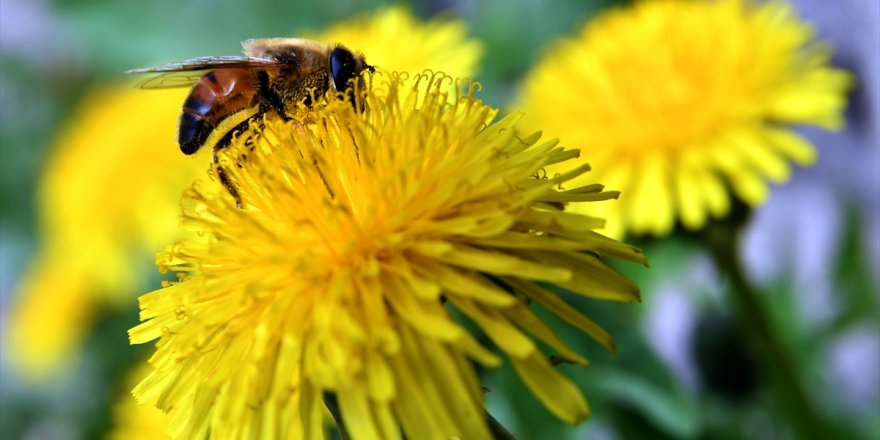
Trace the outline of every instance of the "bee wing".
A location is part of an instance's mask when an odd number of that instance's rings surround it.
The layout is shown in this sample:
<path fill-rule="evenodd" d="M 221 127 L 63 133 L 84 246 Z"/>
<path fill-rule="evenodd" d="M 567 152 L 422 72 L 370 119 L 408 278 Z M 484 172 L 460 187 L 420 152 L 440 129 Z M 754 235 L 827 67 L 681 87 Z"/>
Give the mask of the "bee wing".
<path fill-rule="evenodd" d="M 190 87 L 197 83 L 200 78 L 204 73 L 200 71 L 186 71 L 182 72 L 166 72 L 155 75 L 145 79 L 134 86 L 142 89 L 155 89 L 178 88 Z"/>
<path fill-rule="evenodd" d="M 251 68 L 264 67 L 268 65 L 278 64 L 277 60 L 234 56 L 215 56 L 211 57 L 200 57 L 177 62 L 142 68 L 132 69 L 125 72 L 127 74 L 156 74 L 137 84 L 136 87 L 146 89 L 153 89 L 189 87 L 198 82 L 199 78 L 207 72 L 213 70 L 229 68 Z"/>

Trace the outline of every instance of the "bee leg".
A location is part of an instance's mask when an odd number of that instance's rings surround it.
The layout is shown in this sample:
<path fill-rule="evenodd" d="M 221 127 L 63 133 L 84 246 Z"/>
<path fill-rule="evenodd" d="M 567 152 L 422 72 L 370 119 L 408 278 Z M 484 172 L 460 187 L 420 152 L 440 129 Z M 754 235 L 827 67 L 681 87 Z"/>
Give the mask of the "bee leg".
<path fill-rule="evenodd" d="M 219 152 L 225 148 L 230 144 L 234 137 L 246 131 L 251 123 L 257 121 L 262 125 L 262 111 L 239 124 L 222 137 L 215 145 L 213 149 L 213 158 L 214 168 L 221 183 L 233 197 L 235 199 L 237 208 L 243 208 L 243 203 L 239 191 L 230 177 L 228 172 L 220 165 L 219 156 Z M 244 141 L 251 152 L 253 149 L 253 138 L 249 138 Z M 243 160 L 247 157 L 243 154 L 238 160 Z M 241 166 L 236 159 L 237 167 Z"/>
<path fill-rule="evenodd" d="M 220 145 L 214 147 L 213 152 L 213 162 L 215 171 L 221 183 L 235 200 L 237 208 L 241 209 L 243 206 L 242 200 L 238 191 L 238 190 L 223 167 L 219 164 L 218 152 L 226 146 L 218 146 Z"/>

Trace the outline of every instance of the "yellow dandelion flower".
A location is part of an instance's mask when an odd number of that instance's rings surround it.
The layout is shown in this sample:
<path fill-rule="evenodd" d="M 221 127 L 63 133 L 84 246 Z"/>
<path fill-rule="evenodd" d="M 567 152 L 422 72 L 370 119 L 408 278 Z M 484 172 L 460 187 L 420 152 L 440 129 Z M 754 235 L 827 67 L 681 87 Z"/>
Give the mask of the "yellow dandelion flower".
<path fill-rule="evenodd" d="M 613 10 L 588 23 L 579 35 L 559 41 L 525 80 L 522 104 L 534 123 L 566 142 L 584 149 L 584 157 L 594 168 L 596 180 L 622 192 L 621 201 L 598 208 L 581 207 L 608 220 L 607 234 L 619 237 L 623 231 L 661 235 L 668 233 L 678 219 L 687 229 L 701 228 L 708 216 L 723 217 L 729 210 L 728 186 L 736 196 L 751 205 L 761 204 L 768 196 L 768 182 L 781 183 L 790 177 L 790 161 L 805 166 L 815 161 L 816 152 L 808 142 L 788 128 L 787 124 L 810 124 L 837 131 L 843 124 L 842 114 L 853 79 L 849 73 L 829 66 L 831 51 L 827 45 L 813 42 L 814 30 L 795 16 L 790 5 L 783 1 L 755 2 L 744 0 L 695 1 L 659 0 L 637 2 L 634 6 Z M 557 91 L 562 83 L 566 93 Z"/>
<path fill-rule="evenodd" d="M 336 24 L 325 31 L 309 37 L 319 41 L 340 42 L 353 49 L 362 52 L 370 64 L 387 71 L 421 72 L 425 69 L 439 70 L 458 77 L 467 77 L 475 73 L 484 50 L 482 43 L 467 37 L 468 32 L 465 22 L 456 19 L 436 17 L 426 21 L 418 20 L 406 7 L 396 6 L 357 16 Z"/>
<path fill-rule="evenodd" d="M 199 175 L 204 176 L 207 169 L 204 161 L 183 159 L 175 142 L 177 115 L 186 91 L 176 90 L 148 94 L 125 86 L 96 92 L 88 97 L 67 129 L 62 132 L 53 153 L 47 161 L 38 192 L 38 213 L 42 243 L 37 256 L 20 285 L 16 303 L 9 315 L 9 330 L 6 336 L 11 360 L 26 375 L 34 379 L 45 378 L 57 371 L 69 355 L 77 349 L 99 306 L 118 306 L 133 298 L 140 284 L 144 258 L 166 243 L 182 237 L 178 227 L 179 194 Z"/>
<path fill-rule="evenodd" d="M 603 263 L 602 255 L 644 262 L 640 251 L 592 232 L 601 220 L 563 211 L 564 206 L 616 197 L 598 185 L 562 187 L 589 168 L 575 165 L 559 175 L 544 175 L 541 167 L 570 162 L 579 152 L 558 147 L 555 141 L 539 143 L 540 133 L 525 135 L 517 129 L 517 114 L 492 122 L 495 111 L 468 94 L 451 99 L 442 92 L 448 79 L 422 76 L 409 80 L 396 76 L 384 79 L 376 74 L 361 113 L 340 100 L 287 122 L 267 118 L 262 129 L 251 127 L 254 143 L 239 137 L 221 161 L 240 191 L 244 209 L 215 181 L 195 183 L 182 199 L 183 223 L 199 239 L 172 244 L 156 259 L 162 269 L 176 271 L 181 281 L 140 297 L 142 323 L 129 331 L 133 344 L 158 340 L 152 374 L 134 389 L 135 396 L 170 412 L 172 437 L 201 438 L 210 431 L 212 438 L 322 438 L 323 397 L 334 394 L 347 429 L 354 439 L 401 438 L 401 429 L 407 438 L 489 438 L 480 386 L 472 362 L 494 368 L 502 359 L 479 343 L 451 313 L 453 308 L 477 324 L 505 355 L 533 393 L 560 419 L 574 424 L 588 415 L 587 403 L 575 384 L 555 370 L 535 341 L 540 339 L 566 360 L 586 366 L 586 360 L 567 346 L 534 314 L 527 302 L 538 303 L 611 349 L 610 336 L 542 284 L 553 283 L 586 297 L 628 302 L 639 299 L 638 288 Z"/>

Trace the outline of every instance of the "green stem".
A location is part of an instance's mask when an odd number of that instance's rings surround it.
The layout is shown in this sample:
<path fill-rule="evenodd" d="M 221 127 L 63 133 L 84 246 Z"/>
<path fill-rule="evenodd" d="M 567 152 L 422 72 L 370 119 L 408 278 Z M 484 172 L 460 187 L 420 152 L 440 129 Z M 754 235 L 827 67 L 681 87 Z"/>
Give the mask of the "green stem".
<path fill-rule="evenodd" d="M 737 320 L 758 349 L 768 372 L 772 374 L 776 390 L 790 423 L 798 438 L 832 438 L 824 419 L 817 410 L 810 397 L 793 360 L 773 325 L 757 291 L 747 279 L 739 259 L 739 242 L 740 228 L 747 216 L 732 215 L 727 221 L 713 223 L 706 227 L 702 233 L 703 242 L 708 245 L 719 269 L 728 277 L 730 284 L 730 297 Z"/>

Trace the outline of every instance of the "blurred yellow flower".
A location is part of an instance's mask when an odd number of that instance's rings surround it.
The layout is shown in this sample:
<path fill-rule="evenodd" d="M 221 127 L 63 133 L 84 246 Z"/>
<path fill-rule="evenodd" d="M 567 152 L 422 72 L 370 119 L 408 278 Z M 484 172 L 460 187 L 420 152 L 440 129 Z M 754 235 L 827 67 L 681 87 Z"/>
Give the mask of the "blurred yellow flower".
<path fill-rule="evenodd" d="M 157 258 L 161 269 L 176 271 L 181 281 L 140 297 L 142 324 L 129 331 L 133 344 L 158 340 L 152 374 L 135 388 L 135 396 L 170 413 L 172 437 L 211 438 L 323 438 L 322 421 L 324 394 L 334 393 L 349 434 L 355 439 L 400 438 L 489 438 L 480 385 L 472 361 L 491 368 L 502 362 L 453 318 L 452 308 L 473 321 L 503 351 L 527 386 L 558 418 L 574 424 L 588 415 L 587 403 L 577 387 L 553 367 L 535 341 L 539 339 L 564 359 L 585 366 L 587 361 L 564 344 L 527 306 L 534 301 L 612 349 L 610 336 L 540 283 L 553 283 L 586 297 L 628 302 L 639 299 L 637 286 L 605 265 L 599 255 L 645 262 L 639 250 L 591 232 L 602 220 L 562 211 L 567 206 L 614 197 L 599 185 L 567 186 L 589 167 L 573 164 L 563 173 L 549 178 L 541 172 L 545 165 L 571 163 L 579 152 L 558 147 L 556 141 L 537 143 L 541 133 L 526 135 L 517 129 L 518 114 L 491 123 L 496 111 L 467 94 L 450 100 L 443 91 L 449 77 L 387 77 L 377 74 L 365 99 L 365 112 L 356 112 L 347 102 L 335 101 L 286 123 L 269 117 L 263 129 L 251 128 L 255 146 L 236 167 L 235 161 L 249 144 L 242 136 L 220 160 L 241 193 L 243 210 L 217 181 L 196 182 L 182 200 L 184 223 L 195 239 L 172 244 Z"/>
<path fill-rule="evenodd" d="M 788 124 L 810 124 L 833 130 L 841 129 L 847 92 L 854 82 L 850 73 L 828 66 L 832 51 L 827 45 L 813 42 L 814 30 L 795 16 L 790 5 L 783 1 L 720 0 L 716 1 L 649 0 L 605 13 L 587 24 L 579 35 L 559 41 L 527 77 L 521 102 L 531 122 L 584 151 L 582 159 L 593 165 L 596 180 L 623 193 L 619 202 L 599 207 L 583 207 L 584 211 L 608 219 L 606 234 L 619 237 L 624 231 L 662 235 L 671 231 L 677 219 L 688 229 L 700 228 L 710 215 L 721 218 L 729 211 L 728 186 L 736 196 L 753 206 L 767 199 L 769 181 L 777 184 L 789 179 L 789 160 L 804 166 L 815 161 L 816 152 L 808 142 L 788 128 Z"/>
<path fill-rule="evenodd" d="M 308 37 L 319 41 L 339 42 L 364 54 L 369 64 L 373 65 L 382 70 L 419 73 L 426 69 L 445 72 L 456 77 L 468 77 L 475 73 L 484 50 L 483 44 L 476 40 L 468 39 L 466 23 L 460 20 L 436 17 L 426 21 L 420 21 L 404 6 L 396 6 L 361 15 L 334 25 L 324 32 Z"/>
<path fill-rule="evenodd" d="M 9 331 L 5 336 L 11 361 L 26 375 L 34 379 L 44 378 L 58 370 L 71 353 L 75 352 L 100 306 L 132 305 L 136 292 L 143 287 L 138 275 L 144 273 L 145 257 L 160 249 L 163 244 L 182 236 L 178 226 L 179 195 L 195 177 L 206 174 L 209 161 L 183 158 L 175 142 L 177 119 L 186 90 L 169 90 L 147 93 L 127 86 L 93 92 L 78 110 L 47 161 L 38 192 L 41 246 L 35 259 L 20 285 L 16 303 L 9 315 Z"/>

